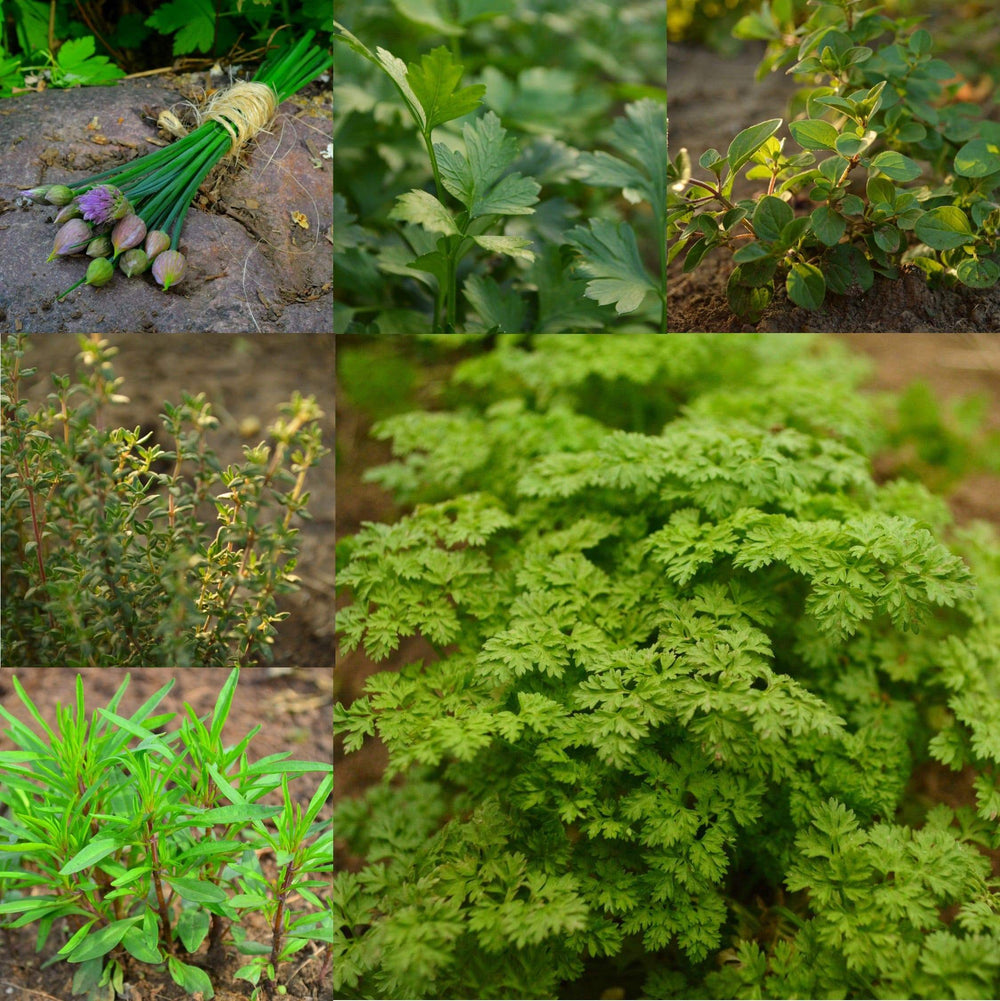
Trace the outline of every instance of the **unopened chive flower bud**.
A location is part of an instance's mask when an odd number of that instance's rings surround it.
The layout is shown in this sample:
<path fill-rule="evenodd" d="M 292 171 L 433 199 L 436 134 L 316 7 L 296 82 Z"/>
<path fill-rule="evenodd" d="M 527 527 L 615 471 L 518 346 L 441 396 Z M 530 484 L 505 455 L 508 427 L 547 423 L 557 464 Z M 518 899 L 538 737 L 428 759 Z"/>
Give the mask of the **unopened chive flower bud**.
<path fill-rule="evenodd" d="M 36 203 L 40 203 L 45 201 L 45 197 L 51 185 L 44 185 L 35 188 L 22 190 L 19 192 L 20 196 L 25 197 Z"/>
<path fill-rule="evenodd" d="M 127 277 L 131 277 L 142 274 L 148 267 L 148 258 L 146 253 L 142 249 L 134 248 L 126 251 L 119 260 L 119 266 L 122 271 Z"/>
<path fill-rule="evenodd" d="M 112 185 L 98 185 L 78 197 L 78 202 L 81 208 L 84 219 L 101 224 L 108 224 L 114 221 L 122 219 L 128 213 L 130 208 L 127 198 L 118 188 Z"/>
<path fill-rule="evenodd" d="M 87 269 L 85 283 L 98 287 L 107 284 L 112 278 L 114 271 L 114 267 L 110 260 L 103 257 L 93 259 Z"/>
<path fill-rule="evenodd" d="M 91 228 L 81 219 L 71 219 L 62 226 L 56 235 L 52 251 L 46 261 L 53 261 L 55 257 L 83 253 L 92 238 Z"/>
<path fill-rule="evenodd" d="M 61 225 L 71 219 L 82 217 L 82 212 L 75 200 L 62 207 L 56 215 L 54 221 L 57 225 Z"/>
<path fill-rule="evenodd" d="M 111 241 L 114 247 L 114 252 L 116 257 L 124 251 L 135 247 L 142 243 L 146 235 L 146 226 L 143 220 L 138 215 L 130 214 L 123 217 L 115 226 L 111 234 Z"/>
<path fill-rule="evenodd" d="M 154 259 L 162 252 L 169 249 L 171 241 L 169 236 L 165 231 L 159 230 L 152 230 L 147 232 L 144 249 L 147 256 L 150 260 Z"/>
<path fill-rule="evenodd" d="M 71 202 L 75 197 L 74 193 L 67 185 L 57 184 L 49 187 L 45 195 L 44 200 L 50 204 L 57 206 L 64 206 Z"/>
<path fill-rule="evenodd" d="M 172 285 L 179 282 L 185 270 L 186 262 L 184 255 L 178 251 L 172 250 L 167 250 L 160 253 L 154 260 L 152 269 L 154 277 L 159 284 L 166 290 Z"/>
<path fill-rule="evenodd" d="M 87 256 L 94 258 L 110 256 L 113 249 L 111 241 L 106 235 L 101 235 L 93 238 L 88 245 L 86 251 Z"/>

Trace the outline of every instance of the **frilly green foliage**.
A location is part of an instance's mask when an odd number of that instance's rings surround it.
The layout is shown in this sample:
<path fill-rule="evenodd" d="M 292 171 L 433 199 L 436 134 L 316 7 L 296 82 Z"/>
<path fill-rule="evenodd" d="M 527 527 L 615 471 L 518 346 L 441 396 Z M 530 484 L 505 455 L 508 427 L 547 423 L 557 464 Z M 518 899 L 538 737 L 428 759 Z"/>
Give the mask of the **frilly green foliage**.
<path fill-rule="evenodd" d="M 916 483 L 874 483 L 868 457 L 880 443 L 871 402 L 854 390 L 862 371 L 836 345 L 805 338 L 616 338 L 582 335 L 533 339 L 530 351 L 509 342 L 456 368 L 454 387 L 471 387 L 465 409 L 394 416 L 377 427 L 400 459 L 373 476 L 417 507 L 394 526 L 367 524 L 351 542 L 338 578 L 354 599 L 338 620 L 343 648 L 384 658 L 412 633 L 431 641 L 439 656 L 370 678 L 365 695 L 335 714 L 349 751 L 376 733 L 389 750 L 388 776 L 410 777 L 347 806 L 339 832 L 370 864 L 336 878 L 341 936 L 334 974 L 342 997 L 548 997 L 599 961 L 654 997 L 995 997 L 1000 984 L 1000 909 L 979 844 L 999 848 L 1000 551 L 990 529 L 950 532 L 946 507 Z M 927 807 L 906 793 L 915 772 L 930 759 L 975 770 L 976 808 Z"/>

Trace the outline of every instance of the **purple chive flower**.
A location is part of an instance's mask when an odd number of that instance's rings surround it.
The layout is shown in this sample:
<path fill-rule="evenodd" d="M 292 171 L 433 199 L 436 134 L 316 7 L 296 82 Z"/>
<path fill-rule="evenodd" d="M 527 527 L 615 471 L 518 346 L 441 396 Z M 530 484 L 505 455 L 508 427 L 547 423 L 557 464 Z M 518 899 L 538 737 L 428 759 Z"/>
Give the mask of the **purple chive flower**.
<path fill-rule="evenodd" d="M 152 271 L 155 279 L 161 285 L 165 291 L 173 284 L 179 282 L 184 272 L 186 263 L 184 255 L 178 251 L 168 250 L 162 252 L 154 259 Z"/>
<path fill-rule="evenodd" d="M 81 219 L 71 219 L 62 226 L 56 235 L 52 251 L 46 261 L 52 261 L 55 257 L 83 253 L 93 237 L 90 227 Z"/>
<path fill-rule="evenodd" d="M 112 185 L 99 185 L 76 198 L 82 211 L 84 219 L 100 224 L 109 224 L 122 218 L 129 212 L 129 206 L 128 201 L 123 193 L 117 188 Z"/>

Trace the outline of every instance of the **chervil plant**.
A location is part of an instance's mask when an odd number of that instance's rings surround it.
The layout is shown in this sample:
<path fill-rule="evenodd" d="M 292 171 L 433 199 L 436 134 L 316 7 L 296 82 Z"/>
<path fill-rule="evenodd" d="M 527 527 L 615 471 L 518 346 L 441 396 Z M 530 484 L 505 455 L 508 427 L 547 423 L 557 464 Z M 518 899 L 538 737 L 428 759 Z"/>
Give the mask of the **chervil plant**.
<path fill-rule="evenodd" d="M 684 251 L 684 271 L 695 269 L 708 251 L 721 246 L 732 250 L 735 264 L 726 292 L 733 312 L 756 323 L 780 282 L 793 302 L 807 309 L 819 309 L 827 293 L 871 288 L 876 273 L 895 279 L 904 265 L 918 267 L 930 278 L 984 289 L 1000 282 L 1000 124 L 983 119 L 978 106 L 951 100 L 959 78 L 949 64 L 932 56 L 933 41 L 927 29 L 911 30 L 919 18 L 891 19 L 860 0 L 817 0 L 807 18 L 794 0 L 774 0 L 736 24 L 737 37 L 769 40 L 769 47 L 757 76 L 784 67 L 808 84 L 795 98 L 796 113 L 787 130 L 802 152 L 787 150 L 780 117 L 745 128 L 731 142 L 725 155 L 711 148 L 698 159 L 707 176 L 695 178 L 685 149 L 670 163 L 670 260 Z M 766 184 L 754 198 L 733 199 L 734 182 L 746 167 L 746 177 Z"/>
<path fill-rule="evenodd" d="M 108 705 L 86 721 L 82 680 L 77 678 L 75 707 L 58 706 L 56 730 L 47 725 L 15 676 L 11 681 L 24 707 L 45 733 L 41 738 L 7 709 L 0 707 L 16 750 L 1 752 L 0 802 L 7 811 L 0 819 L 0 923 L 6 929 L 37 924 L 39 951 L 53 932 L 67 937 L 52 960 L 79 964 L 72 984 L 75 995 L 102 988 L 101 997 L 119 992 L 134 963 L 165 965 L 173 981 L 189 993 L 215 994 L 209 974 L 192 959 L 203 942 L 216 949 L 230 933 L 238 952 L 254 957 L 235 974 L 256 986 L 253 997 L 285 993 L 278 985 L 279 963 L 311 942 L 332 943 L 330 909 L 315 893 L 332 867 L 332 822 L 316 820 L 332 789 L 332 765 L 289 760 L 287 751 L 250 763 L 245 752 L 259 725 L 234 746 L 224 746 L 221 737 L 240 673 L 234 668 L 221 689 L 210 720 L 200 719 L 186 703 L 186 715 L 174 733 L 163 732 L 176 714 L 153 714 L 174 681 L 167 683 L 127 719 L 116 712 L 130 678 L 126 677 Z M 288 776 L 311 771 L 328 772 L 304 811 L 289 795 Z M 260 911 L 267 916 L 271 942 L 254 942 L 240 925 L 247 914 Z M 273 854 L 277 876 L 264 877 L 259 856 Z M 261 805 L 259 800 L 280 788 L 285 806 Z"/>
<path fill-rule="evenodd" d="M 217 422 L 203 394 L 164 406 L 163 429 L 171 449 L 149 442 L 153 433 L 108 425 L 108 409 L 125 401 L 111 363 L 117 350 L 101 338 L 80 338 L 82 368 L 78 382 L 53 374 L 54 389 L 43 406 L 33 407 L 22 395 L 21 380 L 36 370 L 22 367 L 27 340 L 21 335 L 9 337 L 2 351 L 2 542 L 3 662 L 8 665 L 235 665 L 269 657 L 276 624 L 288 614 L 276 611 L 275 596 L 294 589 L 297 544 L 293 516 L 308 517 L 305 475 L 325 455 L 317 422 L 322 415 L 314 399 L 294 396 L 268 431 L 272 443 L 244 447 L 244 461 L 222 468 L 206 438 Z M 214 507 L 216 525 L 208 527 L 202 507 Z"/>
<path fill-rule="evenodd" d="M 336 814 L 338 837 L 369 865 L 336 877 L 335 985 L 345 997 L 558 998 L 574 982 L 607 985 L 628 997 L 830 997 L 991 998 L 1000 987 L 1000 899 L 983 848 L 1000 848 L 1000 613 L 1000 544 L 987 526 L 954 532 L 944 505 L 915 482 L 874 482 L 869 457 L 880 441 L 872 403 L 855 392 L 860 370 L 835 344 L 803 338 L 726 338 L 620 338 L 582 335 L 532 339 L 530 351 L 508 343 L 457 368 L 450 397 L 465 403 L 455 411 L 394 416 L 375 427 L 399 459 L 371 475 L 414 509 L 395 524 L 368 524 L 343 544 L 338 580 L 352 600 L 337 620 L 343 645 L 382 660 L 414 633 L 431 643 L 435 656 L 368 679 L 366 695 L 334 712 L 348 752 L 376 734 L 389 751 L 386 781 Z M 914 792 L 933 761 L 965 771 L 974 789 L 959 808 L 930 804 Z"/>
<path fill-rule="evenodd" d="M 373 52 L 343 26 L 336 24 L 340 41 L 387 73 L 416 125 L 427 154 L 434 192 L 417 187 L 399 196 L 388 218 L 401 224 L 399 241 L 379 254 L 376 265 L 385 273 L 417 279 L 433 296 L 433 318 L 406 332 L 477 332 L 561 331 L 601 325 L 601 314 L 571 305 L 581 294 L 603 306 L 614 305 L 616 316 L 645 311 L 659 299 L 658 323 L 666 333 L 666 166 L 664 158 L 665 112 L 662 103 L 650 97 L 628 104 L 611 131 L 618 156 L 603 152 L 584 155 L 559 143 L 524 154 L 493 111 L 462 125 L 463 150 L 432 139 L 434 129 L 477 110 L 487 90 L 484 84 L 459 87 L 464 69 L 449 49 L 441 46 L 408 65 L 382 47 Z M 567 230 L 558 241 L 574 254 L 574 265 L 566 269 L 551 238 L 555 215 L 568 218 L 564 205 L 550 204 L 534 238 L 512 232 L 514 218 L 534 215 L 544 180 L 568 181 L 572 177 L 621 191 L 629 203 L 650 205 L 659 263 L 659 275 L 651 276 L 641 258 L 636 234 L 628 222 L 596 218 Z M 334 205 L 341 219 L 334 251 L 343 252 L 370 242 L 341 197 Z M 532 268 L 503 286 L 489 274 L 490 263 L 507 257 Z M 469 272 L 459 294 L 459 274 L 463 267 Z M 462 263 L 472 252 L 480 255 L 481 261 Z M 520 169 L 534 167 L 538 180 Z"/>

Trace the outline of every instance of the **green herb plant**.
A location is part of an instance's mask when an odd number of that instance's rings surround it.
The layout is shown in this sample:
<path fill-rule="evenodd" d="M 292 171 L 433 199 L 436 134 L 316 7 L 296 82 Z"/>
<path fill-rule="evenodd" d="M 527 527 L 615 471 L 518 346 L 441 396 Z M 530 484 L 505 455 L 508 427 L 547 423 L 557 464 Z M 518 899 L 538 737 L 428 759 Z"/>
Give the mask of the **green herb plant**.
<path fill-rule="evenodd" d="M 837 344 L 809 338 L 729 338 L 721 352 L 717 336 L 613 338 L 592 334 L 533 338 L 529 349 L 507 342 L 458 366 L 450 387 L 454 410 L 393 416 L 376 425 L 375 436 L 391 440 L 396 460 L 370 475 L 413 509 L 394 524 L 368 524 L 342 543 L 338 581 L 350 601 L 337 620 L 343 648 L 384 660 L 414 633 L 432 645 L 434 656 L 368 678 L 365 695 L 334 710 L 348 752 L 377 735 L 389 752 L 385 781 L 334 811 L 337 835 L 368 867 L 336 875 L 335 987 L 343 997 L 498 998 L 577 996 L 599 984 L 626 997 L 992 998 L 1000 987 L 1000 896 L 983 848 L 1000 848 L 1000 543 L 985 524 L 954 531 L 945 504 L 916 482 L 872 480 L 871 455 L 884 441 L 873 402 L 856 391 L 862 369 Z M 971 785 L 963 805 L 934 804 L 920 794 L 921 776 L 941 766 L 965 771 Z"/>
<path fill-rule="evenodd" d="M 153 432 L 108 425 L 108 410 L 127 401 L 111 363 L 118 350 L 101 338 L 80 336 L 80 381 L 56 374 L 46 403 L 34 408 L 22 395 L 22 380 L 36 371 L 22 365 L 28 341 L 24 335 L 11 335 L 2 348 L 2 558 L 3 662 L 8 665 L 130 666 L 172 665 L 233 666 L 270 658 L 276 624 L 288 615 L 276 610 L 275 598 L 296 588 L 297 533 L 291 519 L 308 517 L 306 475 L 326 454 L 317 421 L 323 416 L 314 398 L 294 395 L 268 430 L 271 442 L 244 447 L 244 461 L 222 467 L 206 438 L 218 421 L 203 393 L 163 407 L 162 428 L 171 449 L 150 442 Z M 203 520 L 214 507 L 215 527 Z"/>
<path fill-rule="evenodd" d="M 567 273 L 555 255 L 537 255 L 538 241 L 506 230 L 508 221 L 535 214 L 542 186 L 539 180 L 520 171 L 519 146 L 492 110 L 462 126 L 463 151 L 432 139 L 434 129 L 477 110 L 487 89 L 485 84 L 459 87 L 464 68 L 444 45 L 408 65 L 381 46 L 374 53 L 342 25 L 335 23 L 339 40 L 387 73 L 419 131 L 433 177 L 434 192 L 415 188 L 399 196 L 388 218 L 401 224 L 403 243 L 378 255 L 378 266 L 388 273 L 416 279 L 433 294 L 433 318 L 411 332 L 447 333 L 484 331 L 514 333 L 526 330 L 560 330 L 601 325 L 600 314 L 581 315 L 563 302 L 573 280 L 586 283 L 581 294 L 603 306 L 614 305 L 616 316 L 633 313 L 660 301 L 658 323 L 666 333 L 666 167 L 663 150 L 666 122 L 662 102 L 648 97 L 626 105 L 625 116 L 614 121 L 612 140 L 621 157 L 607 153 L 581 154 L 563 147 L 535 156 L 539 177 L 566 180 L 574 173 L 591 184 L 619 189 L 629 202 L 649 204 L 657 240 L 659 275 L 651 276 L 641 258 L 635 232 L 629 222 L 595 218 L 560 235 L 560 242 L 573 252 L 575 265 Z M 340 197 L 335 207 L 343 220 L 335 250 L 344 251 L 363 244 L 367 238 Z M 488 273 L 489 262 L 505 258 L 538 268 L 517 281 L 502 285 Z M 482 258 L 461 285 L 467 315 L 461 318 L 458 277 L 464 259 L 475 251 Z M 527 291 L 561 284 L 560 294 L 539 294 L 537 303 Z M 449 208 L 449 195 L 460 207 Z"/>
<path fill-rule="evenodd" d="M 799 110 L 787 129 L 802 152 L 787 150 L 780 117 L 761 122 L 739 132 L 724 155 L 712 148 L 698 159 L 707 177 L 695 177 L 685 149 L 670 162 L 670 260 L 684 252 L 684 271 L 694 270 L 710 250 L 723 246 L 733 250 L 734 267 L 726 294 L 733 313 L 756 323 L 781 283 L 792 302 L 806 309 L 819 309 L 827 294 L 871 289 L 876 273 L 894 279 L 905 265 L 918 268 L 932 280 L 988 289 L 1000 279 L 1000 124 L 983 119 L 979 106 L 950 99 L 959 81 L 952 67 L 932 55 L 933 39 L 926 29 L 911 30 L 920 18 L 891 19 L 863 0 L 817 0 L 807 18 L 794 0 L 774 0 L 737 22 L 735 35 L 770 42 L 757 77 L 782 67 L 808 83 L 793 102 Z M 767 185 L 755 198 L 733 199 L 734 183 L 745 168 L 746 178 Z"/>
<path fill-rule="evenodd" d="M 223 744 L 222 733 L 241 672 L 231 670 L 209 718 L 197 716 L 188 704 L 178 729 L 164 732 L 176 714 L 155 714 L 155 709 L 174 684 L 172 679 L 128 718 L 116 711 L 130 680 L 128 675 L 107 705 L 86 720 L 82 679 L 77 676 L 75 706 L 58 706 L 55 730 L 46 723 L 15 675 L 10 680 L 24 707 L 45 734 L 40 736 L 4 707 L 0 712 L 16 750 L 1 752 L 0 803 L 7 809 L 0 821 L 0 922 L 6 930 L 37 924 L 39 952 L 54 932 L 69 936 L 49 962 L 77 964 L 72 991 L 94 999 L 115 997 L 136 962 L 166 968 L 174 982 L 190 994 L 215 995 L 211 979 L 192 957 L 203 943 L 216 950 L 228 939 L 248 960 L 234 975 L 252 985 L 254 999 L 286 992 L 279 984 L 280 963 L 311 943 L 333 943 L 330 907 L 319 897 L 332 867 L 332 822 L 317 820 L 332 790 L 332 764 L 291 760 L 287 751 L 250 762 L 245 752 L 259 725 L 232 747 Z M 308 772 L 327 772 L 304 810 L 289 794 L 289 777 Z M 267 916 L 270 942 L 255 942 L 242 926 L 248 914 L 261 911 Z M 284 806 L 268 806 L 259 800 L 280 789 Z M 259 857 L 273 854 L 276 874 L 264 874 Z"/>

